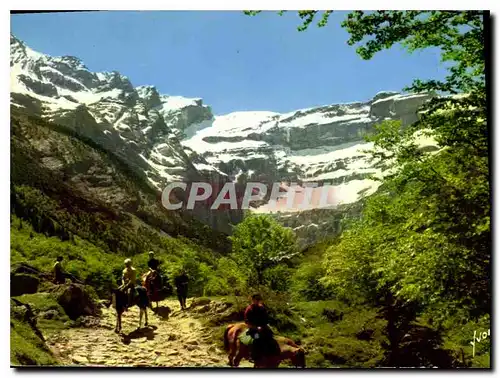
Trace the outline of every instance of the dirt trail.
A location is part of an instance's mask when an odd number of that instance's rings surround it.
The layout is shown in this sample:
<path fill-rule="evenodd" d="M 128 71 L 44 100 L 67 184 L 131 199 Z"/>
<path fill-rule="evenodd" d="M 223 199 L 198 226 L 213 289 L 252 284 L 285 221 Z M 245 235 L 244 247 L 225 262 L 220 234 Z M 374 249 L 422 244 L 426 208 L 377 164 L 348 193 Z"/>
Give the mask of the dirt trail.
<path fill-rule="evenodd" d="M 65 330 L 59 334 L 48 338 L 47 343 L 65 365 L 108 366 L 187 367 L 227 367 L 227 354 L 213 343 L 210 329 L 205 328 L 189 311 L 179 311 L 179 302 L 172 300 L 161 301 L 159 306 L 167 306 L 173 310 L 167 319 L 160 317 L 148 309 L 148 315 L 149 327 L 144 327 L 137 331 L 139 316 L 139 308 L 135 307 L 124 313 L 122 319 L 122 335 L 114 334 L 116 316 L 113 307 L 103 309 L 103 314 L 99 324 L 90 328 L 72 328 Z M 240 366 L 245 367 L 250 367 L 253 365 L 243 360 Z"/>

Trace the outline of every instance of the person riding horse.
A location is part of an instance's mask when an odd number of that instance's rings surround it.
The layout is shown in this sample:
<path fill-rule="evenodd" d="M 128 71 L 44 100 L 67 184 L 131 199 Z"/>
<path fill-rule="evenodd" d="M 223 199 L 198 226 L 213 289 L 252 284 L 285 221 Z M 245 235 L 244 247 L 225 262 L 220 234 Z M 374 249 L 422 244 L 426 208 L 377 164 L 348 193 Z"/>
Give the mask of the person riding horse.
<path fill-rule="evenodd" d="M 249 328 L 247 334 L 251 336 L 253 340 L 251 351 L 251 357 L 254 362 L 265 354 L 272 355 L 279 352 L 277 349 L 276 343 L 273 338 L 273 333 L 268 324 L 269 320 L 267 311 L 263 303 L 262 295 L 258 294 L 254 294 L 252 297 L 252 302 L 246 309 L 244 313 L 244 318 L 245 322 Z"/>
<path fill-rule="evenodd" d="M 147 264 L 150 270 L 143 276 L 143 284 L 147 289 L 150 302 L 156 301 L 158 307 L 159 294 L 162 289 L 162 278 L 158 269 L 160 261 L 154 257 L 154 252 L 150 250 L 149 255 L 149 259 Z M 152 309 L 152 303 L 151 306 Z"/>
<path fill-rule="evenodd" d="M 133 303 L 133 299 L 135 288 L 137 284 L 137 274 L 136 270 L 132 265 L 132 260 L 128 258 L 124 261 L 125 267 L 122 276 L 122 284 L 120 288 L 122 290 L 126 290 L 128 295 L 128 304 L 125 308 L 125 310 Z"/>
<path fill-rule="evenodd" d="M 146 275 L 146 280 L 150 279 L 153 275 L 155 272 L 159 277 L 160 273 L 158 270 L 159 264 L 160 266 L 160 261 L 154 257 L 154 252 L 150 250 L 149 255 L 149 259 L 147 264 L 149 268 L 149 270 L 147 274 Z M 159 288 L 160 287 L 156 288 L 159 289 Z"/>
<path fill-rule="evenodd" d="M 150 250 L 149 255 L 148 266 L 151 274 L 153 271 L 157 271 L 160 264 L 160 261 L 154 257 L 154 252 Z"/>

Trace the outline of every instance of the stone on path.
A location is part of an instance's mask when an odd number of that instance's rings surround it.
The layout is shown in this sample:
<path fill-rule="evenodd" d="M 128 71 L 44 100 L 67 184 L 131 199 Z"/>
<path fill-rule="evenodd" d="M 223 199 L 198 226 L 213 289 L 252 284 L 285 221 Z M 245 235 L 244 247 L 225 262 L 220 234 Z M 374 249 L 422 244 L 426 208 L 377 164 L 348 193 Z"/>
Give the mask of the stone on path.
<path fill-rule="evenodd" d="M 76 355 L 72 357 L 72 361 L 77 364 L 87 364 L 89 362 L 87 358 L 84 356 L 78 355 Z"/>

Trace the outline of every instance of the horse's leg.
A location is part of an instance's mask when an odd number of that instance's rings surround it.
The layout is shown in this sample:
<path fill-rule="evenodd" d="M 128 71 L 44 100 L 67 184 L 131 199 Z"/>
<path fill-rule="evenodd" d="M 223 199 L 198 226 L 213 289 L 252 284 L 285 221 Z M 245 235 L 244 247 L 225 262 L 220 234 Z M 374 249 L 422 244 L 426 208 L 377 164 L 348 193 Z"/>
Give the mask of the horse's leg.
<path fill-rule="evenodd" d="M 143 314 L 143 310 L 144 309 L 140 308 L 139 320 L 139 324 L 138 328 L 141 328 L 142 318 Z"/>
<path fill-rule="evenodd" d="M 229 366 L 233 367 L 235 354 L 236 350 L 235 349 L 235 345 L 233 344 L 231 345 L 230 345 L 229 349 L 228 362 Z"/>
<path fill-rule="evenodd" d="M 122 314 L 121 312 L 117 312 L 117 327 L 116 329 L 117 333 L 121 332 L 122 326 L 121 318 Z"/>
<path fill-rule="evenodd" d="M 233 367 L 239 367 L 239 365 L 243 356 L 242 355 L 240 351 L 238 350 L 235 357 L 234 356 L 233 363 Z"/>
<path fill-rule="evenodd" d="M 145 318 L 145 327 L 149 326 L 148 325 L 148 317 L 147 312 L 147 308 L 148 307 L 144 308 Z"/>
<path fill-rule="evenodd" d="M 240 343 L 238 340 L 234 343 L 236 344 L 235 346 L 236 354 L 233 360 L 233 367 L 239 367 L 240 362 L 243 357 L 242 348 Z"/>

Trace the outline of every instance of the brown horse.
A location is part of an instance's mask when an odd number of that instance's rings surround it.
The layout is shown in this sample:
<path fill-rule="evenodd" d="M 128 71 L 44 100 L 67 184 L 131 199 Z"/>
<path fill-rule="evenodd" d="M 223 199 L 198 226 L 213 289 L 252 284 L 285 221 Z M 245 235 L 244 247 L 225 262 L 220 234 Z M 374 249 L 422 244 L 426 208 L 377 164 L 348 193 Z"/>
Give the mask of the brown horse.
<path fill-rule="evenodd" d="M 148 297 L 150 302 L 150 308 L 153 310 L 152 302 L 156 302 L 156 309 L 158 309 L 158 303 L 160 299 L 160 292 L 162 288 L 161 285 L 161 277 L 159 273 L 154 269 L 151 273 L 147 273 L 143 275 L 142 280 L 142 287 L 146 288 Z"/>
<path fill-rule="evenodd" d="M 277 368 L 283 360 L 290 360 L 295 367 L 305 368 L 305 353 L 304 349 L 297 345 L 290 339 L 280 336 L 276 336 L 273 338 L 277 341 L 280 348 L 280 355 L 264 357 L 254 363 L 254 368 Z M 250 348 L 242 343 L 238 337 L 248 330 L 247 324 L 243 323 L 229 324 L 224 333 L 224 345 L 226 350 L 229 354 L 229 365 L 232 367 L 238 367 L 241 360 L 244 358 L 248 360 L 250 359 Z"/>

